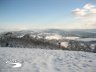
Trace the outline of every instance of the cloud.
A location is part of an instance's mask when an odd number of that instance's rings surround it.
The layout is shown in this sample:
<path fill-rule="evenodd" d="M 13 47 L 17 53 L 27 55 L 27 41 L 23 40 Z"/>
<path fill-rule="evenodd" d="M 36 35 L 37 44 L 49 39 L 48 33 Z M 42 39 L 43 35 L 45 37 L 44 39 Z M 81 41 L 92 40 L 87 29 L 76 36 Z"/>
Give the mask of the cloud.
<path fill-rule="evenodd" d="M 91 14 L 96 14 L 96 6 L 89 3 L 87 4 L 86 4 L 82 7 L 84 8 L 77 8 L 73 10 L 72 11 L 73 14 L 77 16 L 82 16 L 80 17 L 85 16 Z"/>
<path fill-rule="evenodd" d="M 80 16 L 82 16 L 86 15 L 86 13 L 84 9 L 75 8 L 77 9 L 73 10 L 73 14 Z"/>
<path fill-rule="evenodd" d="M 72 12 L 77 20 L 82 21 L 83 22 L 83 26 L 87 27 L 88 28 L 96 28 L 96 6 L 89 3 L 87 4 L 86 4 L 81 8 L 77 8 L 73 10 L 72 11 Z"/>
<path fill-rule="evenodd" d="M 96 15 L 96 8 L 94 8 L 90 9 L 91 14 L 92 13 L 95 13 Z"/>
<path fill-rule="evenodd" d="M 89 3 L 83 6 L 85 7 L 82 8 L 86 9 L 90 9 L 89 10 L 95 7 L 95 6 Z"/>

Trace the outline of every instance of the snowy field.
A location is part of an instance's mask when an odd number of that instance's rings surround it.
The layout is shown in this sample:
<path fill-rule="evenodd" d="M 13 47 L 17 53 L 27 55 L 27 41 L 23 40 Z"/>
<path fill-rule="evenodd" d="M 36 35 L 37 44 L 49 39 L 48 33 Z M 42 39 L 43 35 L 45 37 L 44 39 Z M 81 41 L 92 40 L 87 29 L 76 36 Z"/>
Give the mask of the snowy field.
<path fill-rule="evenodd" d="M 87 42 L 92 41 L 96 41 L 96 38 L 80 38 L 76 40 L 78 41 L 82 41 Z"/>
<path fill-rule="evenodd" d="M 70 51 L 54 50 L 49 50 L 37 49 L 15 48 L 0 48 L 0 72 L 96 72 L 96 54 L 94 53 L 82 52 Z"/>

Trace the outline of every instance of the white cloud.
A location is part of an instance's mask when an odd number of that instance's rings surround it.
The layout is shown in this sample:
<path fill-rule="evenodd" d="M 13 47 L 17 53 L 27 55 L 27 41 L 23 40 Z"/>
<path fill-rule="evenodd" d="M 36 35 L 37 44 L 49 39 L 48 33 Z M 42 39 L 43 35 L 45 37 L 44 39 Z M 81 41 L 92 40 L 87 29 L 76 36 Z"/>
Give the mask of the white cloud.
<path fill-rule="evenodd" d="M 87 9 L 91 9 L 95 7 L 95 6 L 89 3 L 87 4 L 82 8 Z"/>
<path fill-rule="evenodd" d="M 91 14 L 92 13 L 95 13 L 96 15 L 96 8 L 94 8 L 90 9 Z"/>
<path fill-rule="evenodd" d="M 73 10 L 73 12 L 75 15 L 82 16 L 86 15 L 86 13 L 84 9 L 76 8 L 77 9 Z"/>
<path fill-rule="evenodd" d="M 95 5 L 89 4 L 89 3 L 85 5 L 84 4 L 83 8 L 77 8 L 73 10 L 72 9 L 73 14 L 79 16 L 83 16 L 91 14 L 96 14 L 96 9 Z"/>
<path fill-rule="evenodd" d="M 85 26 L 85 28 L 96 28 L 96 6 L 89 3 L 87 4 L 86 4 L 81 8 L 77 8 L 73 10 L 72 11 L 73 14 L 75 15 L 76 19 L 83 22 L 83 26 Z"/>

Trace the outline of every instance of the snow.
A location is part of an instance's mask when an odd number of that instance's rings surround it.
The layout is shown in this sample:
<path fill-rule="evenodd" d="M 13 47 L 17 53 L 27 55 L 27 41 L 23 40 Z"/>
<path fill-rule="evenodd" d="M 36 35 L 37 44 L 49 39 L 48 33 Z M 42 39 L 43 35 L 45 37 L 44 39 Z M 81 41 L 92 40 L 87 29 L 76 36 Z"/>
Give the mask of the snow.
<path fill-rule="evenodd" d="M 58 40 L 62 39 L 62 36 L 56 34 L 54 35 L 46 36 L 46 38 L 44 39 L 51 40 L 53 39 Z"/>
<path fill-rule="evenodd" d="M 50 50 L 38 49 L 22 48 L 0 48 L 0 72 L 96 72 L 96 55 L 95 53 L 91 53 L 78 51 L 71 51 L 55 50 Z M 14 65 L 8 64 L 10 63 L 20 63 L 22 65 L 19 67 L 15 67 L 13 68 Z M 10 62 L 8 63 L 5 62 Z"/>
<path fill-rule="evenodd" d="M 11 67 L 14 68 L 21 67 L 23 65 L 20 63 L 14 63 L 9 61 L 5 62 L 10 65 L 14 65 Z"/>
<path fill-rule="evenodd" d="M 73 40 L 79 39 L 81 37 L 64 37 L 64 39 Z"/>
<path fill-rule="evenodd" d="M 15 65 L 11 67 L 15 68 L 20 67 L 23 65 L 20 63 L 11 63 L 12 66 L 12 64 Z"/>
<path fill-rule="evenodd" d="M 94 51 L 96 44 L 91 44 L 90 48 L 91 46 L 91 50 L 92 48 Z"/>
<path fill-rule="evenodd" d="M 68 42 L 61 42 L 61 46 L 67 48 L 68 46 Z"/>
<path fill-rule="evenodd" d="M 80 38 L 78 39 L 76 40 L 78 41 L 96 41 L 96 38 Z"/>
<path fill-rule="evenodd" d="M 23 35 L 17 36 L 17 38 L 21 38 L 25 35 L 21 34 Z"/>

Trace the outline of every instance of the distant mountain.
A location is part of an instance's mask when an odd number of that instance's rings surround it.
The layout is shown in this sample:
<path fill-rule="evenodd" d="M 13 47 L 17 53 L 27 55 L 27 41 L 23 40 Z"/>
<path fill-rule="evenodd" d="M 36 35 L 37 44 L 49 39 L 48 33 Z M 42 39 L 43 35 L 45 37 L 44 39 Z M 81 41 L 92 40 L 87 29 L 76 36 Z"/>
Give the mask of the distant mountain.
<path fill-rule="evenodd" d="M 70 30 L 54 29 L 48 29 L 44 30 L 28 30 L 16 31 L 2 32 L 0 35 L 0 46 L 3 47 L 22 47 L 35 48 L 33 47 L 37 48 L 40 47 L 38 48 L 43 48 L 58 49 L 64 49 L 68 48 L 70 50 L 75 50 L 79 51 L 83 50 L 84 51 L 95 51 L 96 39 L 96 33 L 94 31 L 96 30 L 80 30 L 74 29 L 76 30 Z M 93 50 L 89 47 L 93 47 L 93 43 L 94 44 L 94 48 Z M 65 48 L 66 42 L 67 44 L 68 47 Z M 83 43 L 83 47 L 82 45 Z"/>
<path fill-rule="evenodd" d="M 70 30 L 56 29 L 48 29 L 43 31 L 43 32 L 47 33 L 45 32 L 50 33 L 54 33 L 64 36 L 72 36 L 85 37 L 96 37 L 96 29 L 74 29 Z"/>
<path fill-rule="evenodd" d="M 55 34 L 68 37 L 69 36 L 78 37 L 82 37 L 87 38 L 85 37 L 89 38 L 87 37 L 96 38 L 96 29 L 74 29 L 70 30 L 58 29 L 47 29 L 43 30 L 29 30 L 15 31 L 11 31 L 13 34 L 13 36 L 20 36 L 28 34 L 31 35 L 44 36 L 49 35 L 47 36 Z M 1 34 L 5 33 L 7 32 L 3 32 Z"/>

